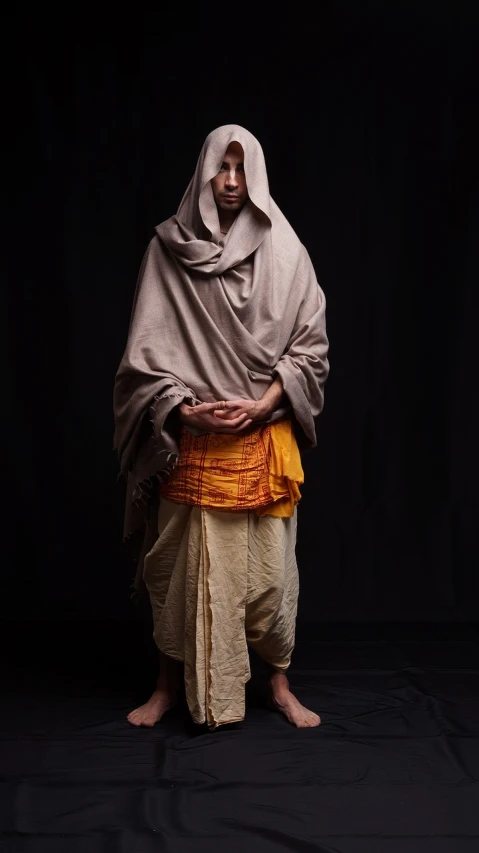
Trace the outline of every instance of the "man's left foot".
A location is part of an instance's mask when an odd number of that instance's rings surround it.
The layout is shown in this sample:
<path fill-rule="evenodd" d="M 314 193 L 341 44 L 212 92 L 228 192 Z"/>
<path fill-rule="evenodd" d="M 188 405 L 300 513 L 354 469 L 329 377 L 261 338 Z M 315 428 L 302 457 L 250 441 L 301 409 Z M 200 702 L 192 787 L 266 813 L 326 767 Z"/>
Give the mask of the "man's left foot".
<path fill-rule="evenodd" d="M 284 673 L 274 672 L 270 679 L 271 695 L 273 706 L 285 716 L 290 723 L 299 728 L 320 726 L 321 721 L 319 715 L 303 706 L 289 689 L 289 681 Z"/>

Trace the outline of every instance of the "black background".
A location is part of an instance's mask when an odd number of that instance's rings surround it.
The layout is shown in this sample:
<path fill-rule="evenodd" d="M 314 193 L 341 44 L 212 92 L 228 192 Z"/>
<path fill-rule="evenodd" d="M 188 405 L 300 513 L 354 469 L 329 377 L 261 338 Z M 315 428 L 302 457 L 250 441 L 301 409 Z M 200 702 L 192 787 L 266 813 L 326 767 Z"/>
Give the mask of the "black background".
<path fill-rule="evenodd" d="M 119 8 L 22 9 L 9 17 L 4 37 L 8 63 L 6 100 L 7 251 L 4 396 L 7 400 L 3 446 L 6 465 L 2 615 L 23 620 L 131 620 L 144 616 L 128 599 L 133 569 L 121 543 L 124 488 L 112 446 L 112 386 L 125 343 L 136 274 L 155 225 L 175 212 L 208 131 L 227 122 L 245 125 L 264 145 L 272 195 L 308 249 L 326 296 L 331 372 L 318 425 L 319 447 L 304 458 L 306 479 L 300 511 L 298 553 L 301 577 L 299 624 L 305 629 L 329 622 L 460 621 L 476 620 L 479 603 L 477 501 L 479 420 L 477 403 L 478 213 L 477 50 L 472 3 L 338 2 L 310 6 L 167 8 L 156 5 Z"/>
<path fill-rule="evenodd" d="M 476 2 L 427 3 L 414 0 L 322 0 L 316 4 L 197 5 L 16 5 L 5 12 L 1 56 L 4 62 L 2 186 L 6 188 L 4 304 L 1 320 L 3 490 L 1 595 L 0 846 L 5 853 L 376 853 L 476 853 L 479 846 L 478 443 L 477 367 L 478 283 L 478 76 Z M 192 725 L 184 699 L 154 729 L 130 727 L 125 715 L 146 700 L 159 668 L 146 601 L 135 608 L 129 597 L 133 568 L 121 543 L 124 489 L 113 448 L 112 387 L 125 342 L 137 271 L 155 225 L 175 212 L 208 131 L 229 122 L 245 125 L 264 146 L 272 194 L 305 244 L 326 294 L 331 367 L 317 450 L 305 455 L 306 482 L 300 507 L 298 550 L 301 587 L 297 645 L 288 675 L 294 695 L 323 718 L 320 727 L 298 730 L 267 706 L 265 669 L 253 654 L 244 723 L 210 733 Z"/>

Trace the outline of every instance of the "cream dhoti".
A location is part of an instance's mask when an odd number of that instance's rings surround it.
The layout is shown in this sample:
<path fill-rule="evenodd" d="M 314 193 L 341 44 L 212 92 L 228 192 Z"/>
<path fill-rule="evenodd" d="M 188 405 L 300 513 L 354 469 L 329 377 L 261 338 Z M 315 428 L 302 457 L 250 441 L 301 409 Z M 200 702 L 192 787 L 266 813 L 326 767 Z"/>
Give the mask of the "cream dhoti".
<path fill-rule="evenodd" d="M 298 574 L 295 553 L 296 531 L 296 512 L 289 518 L 259 516 L 252 511 L 227 512 L 174 503 L 162 498 L 159 511 L 157 542 L 144 560 L 144 580 L 149 592 L 153 615 L 155 641 L 162 652 L 178 661 L 184 661 L 186 698 L 192 718 L 196 723 L 207 723 L 211 728 L 244 719 L 245 711 L 245 684 L 250 676 L 248 644 L 276 670 L 285 671 L 289 666 L 294 645 L 298 592 Z"/>

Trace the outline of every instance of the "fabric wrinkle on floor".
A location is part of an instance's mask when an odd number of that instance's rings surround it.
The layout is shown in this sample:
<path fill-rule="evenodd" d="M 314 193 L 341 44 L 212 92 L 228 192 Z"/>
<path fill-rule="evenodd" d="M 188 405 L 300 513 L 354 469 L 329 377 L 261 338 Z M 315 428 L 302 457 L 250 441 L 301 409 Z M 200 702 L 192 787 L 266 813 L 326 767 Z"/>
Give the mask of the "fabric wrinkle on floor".
<path fill-rule="evenodd" d="M 54 656 L 55 625 L 45 639 L 31 650 L 30 667 L 26 655 L 9 660 L 2 712 L 0 850 L 13 853 L 84 853 L 131 853 L 209 851 L 324 851 L 328 853 L 460 853 L 479 849 L 479 650 L 476 630 L 437 629 L 410 637 L 391 627 L 387 639 L 341 637 L 299 640 L 289 680 L 299 699 L 323 716 L 320 728 L 296 730 L 264 705 L 262 664 L 252 657 L 253 678 L 248 688 L 246 722 L 212 732 L 190 724 L 183 702 L 153 729 L 135 729 L 126 722 L 125 714 L 147 694 L 151 679 L 149 650 L 140 669 L 137 664 L 143 640 L 128 650 L 126 630 L 117 638 L 92 635 L 86 648 L 71 635 L 63 639 L 69 658 L 69 673 Z"/>

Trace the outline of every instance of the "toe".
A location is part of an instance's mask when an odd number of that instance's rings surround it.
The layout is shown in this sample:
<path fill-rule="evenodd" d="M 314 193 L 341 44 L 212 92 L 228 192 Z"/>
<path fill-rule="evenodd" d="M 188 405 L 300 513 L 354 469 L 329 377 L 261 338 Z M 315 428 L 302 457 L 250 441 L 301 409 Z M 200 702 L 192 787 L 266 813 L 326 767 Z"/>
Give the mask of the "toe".
<path fill-rule="evenodd" d="M 131 712 L 127 715 L 127 719 L 131 724 L 136 725 L 140 725 L 141 723 L 141 716 L 138 709 L 135 709 L 135 710 Z"/>

